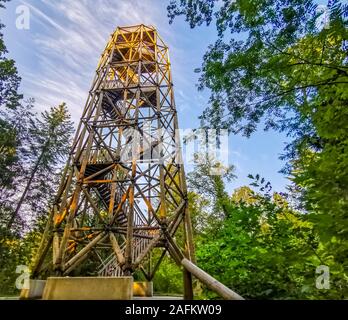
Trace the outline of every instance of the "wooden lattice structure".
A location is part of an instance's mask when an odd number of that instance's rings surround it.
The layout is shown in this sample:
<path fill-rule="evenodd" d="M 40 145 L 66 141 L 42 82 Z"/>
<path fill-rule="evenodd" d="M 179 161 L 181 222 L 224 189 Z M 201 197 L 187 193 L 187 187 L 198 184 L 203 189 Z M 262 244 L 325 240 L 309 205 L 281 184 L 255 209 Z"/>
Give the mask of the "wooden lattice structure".
<path fill-rule="evenodd" d="M 46 255 L 52 247 L 53 268 L 56 274 L 69 275 L 92 255 L 100 258 L 100 264 L 95 272 L 100 275 L 109 276 L 131 275 L 136 269 L 141 269 L 148 280 L 152 279 L 166 251 L 177 259 L 175 251 L 179 250 L 173 239 L 179 226 L 184 226 L 185 244 L 184 252 L 187 258 L 193 259 L 193 249 L 191 223 L 188 210 L 185 178 L 176 131 L 178 127 L 168 49 L 154 28 L 140 25 L 129 27 L 120 27 L 115 31 L 102 54 L 83 114 L 74 140 L 70 155 L 40 250 L 34 272 L 39 275 Z M 162 254 L 156 263 L 151 263 L 151 252 L 154 247 L 163 247 Z"/>
<path fill-rule="evenodd" d="M 192 274 L 226 298 L 241 298 L 194 265 L 194 247 L 192 239 L 192 229 L 188 206 L 187 191 L 178 133 L 178 122 L 175 104 L 168 48 L 153 27 L 140 25 L 128 27 L 119 27 L 112 35 L 100 59 L 92 86 L 81 118 L 57 195 L 33 267 L 33 278 L 54 274 L 59 276 L 84 275 L 85 270 L 99 276 L 126 276 L 140 270 L 148 281 L 152 280 L 164 256 L 168 253 L 178 265 L 183 266 L 185 298 L 192 298 Z M 155 257 L 151 256 L 155 248 L 162 252 Z M 181 229 L 179 240 L 174 238 Z"/>

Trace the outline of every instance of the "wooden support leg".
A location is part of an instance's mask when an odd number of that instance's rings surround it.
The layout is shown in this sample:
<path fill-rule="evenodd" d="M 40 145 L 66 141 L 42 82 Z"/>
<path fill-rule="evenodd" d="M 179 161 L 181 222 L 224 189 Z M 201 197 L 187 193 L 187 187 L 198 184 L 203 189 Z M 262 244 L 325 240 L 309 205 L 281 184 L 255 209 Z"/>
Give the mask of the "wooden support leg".
<path fill-rule="evenodd" d="M 186 258 L 184 258 L 181 262 L 181 263 L 186 270 L 190 272 L 198 279 L 210 289 L 215 292 L 217 293 L 223 298 L 227 300 L 243 300 L 245 299 L 221 283 L 205 272 Z"/>
<path fill-rule="evenodd" d="M 39 248 L 36 254 L 36 258 L 35 259 L 32 268 L 33 277 L 37 277 L 43 262 L 49 249 L 50 245 L 52 241 L 52 237 L 49 233 L 51 228 L 53 216 L 54 214 L 54 210 L 51 210 L 46 225 L 41 241 Z"/>
<path fill-rule="evenodd" d="M 192 278 L 192 274 L 185 269 L 183 269 L 184 290 L 184 300 L 193 300 L 193 287 Z"/>
<path fill-rule="evenodd" d="M 37 278 L 41 269 L 43 263 L 50 248 L 50 246 L 52 242 L 52 237 L 47 238 L 47 242 L 40 252 L 37 256 L 36 260 L 34 264 L 32 274 L 33 278 Z"/>

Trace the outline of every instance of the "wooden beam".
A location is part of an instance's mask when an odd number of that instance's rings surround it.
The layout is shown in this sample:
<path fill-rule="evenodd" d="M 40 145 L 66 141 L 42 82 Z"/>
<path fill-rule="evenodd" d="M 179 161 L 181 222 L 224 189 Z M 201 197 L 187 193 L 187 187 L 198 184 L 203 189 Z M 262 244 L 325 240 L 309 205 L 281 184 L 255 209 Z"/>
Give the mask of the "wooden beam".
<path fill-rule="evenodd" d="M 122 252 L 120 247 L 119 246 L 118 242 L 115 236 L 112 232 L 109 232 L 109 236 L 111 244 L 116 256 L 118 262 L 122 267 L 125 263 L 125 258 Z"/>
<path fill-rule="evenodd" d="M 183 272 L 184 290 L 184 300 L 193 300 L 194 295 L 193 294 L 193 289 L 192 276 L 191 272 L 187 271 L 184 267 Z"/>
<path fill-rule="evenodd" d="M 52 235 L 50 235 L 51 229 L 53 224 L 53 220 L 55 208 L 56 207 L 55 205 L 51 211 L 50 209 L 50 212 L 41 241 L 34 261 L 32 269 L 33 275 L 37 275 L 41 267 L 44 260 L 49 249 L 49 247 L 52 241 Z"/>
<path fill-rule="evenodd" d="M 185 269 L 191 273 L 199 280 L 204 284 L 210 289 L 218 294 L 223 298 L 227 300 L 245 300 L 242 297 L 221 283 L 211 276 L 194 264 L 189 260 L 185 258 L 183 259 L 182 259 L 181 263 Z"/>
<path fill-rule="evenodd" d="M 158 242 L 160 238 L 160 235 L 158 235 L 152 240 L 150 242 L 147 247 L 137 258 L 133 264 L 133 267 L 134 269 L 138 267 L 138 266 L 144 258 L 155 246 Z"/>
<path fill-rule="evenodd" d="M 105 237 L 105 233 L 103 232 L 102 232 L 98 235 L 87 245 L 73 257 L 64 265 L 64 271 L 73 266 L 75 267 L 77 266 L 76 262 L 78 262 L 79 258 L 80 258 L 87 253 L 100 241 Z"/>

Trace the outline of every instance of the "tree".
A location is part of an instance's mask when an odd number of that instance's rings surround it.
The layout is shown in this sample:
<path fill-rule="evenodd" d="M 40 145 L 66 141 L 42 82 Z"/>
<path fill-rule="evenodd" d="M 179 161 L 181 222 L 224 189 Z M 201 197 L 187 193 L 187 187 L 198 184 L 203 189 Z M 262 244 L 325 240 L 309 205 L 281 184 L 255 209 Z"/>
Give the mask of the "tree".
<path fill-rule="evenodd" d="M 217 0 L 201 1 L 183 1 L 172 1 L 168 8 L 168 13 L 171 23 L 176 15 L 184 15 L 192 28 L 205 23 L 209 25 L 215 17 L 219 37 L 215 44 L 210 46 L 204 57 L 200 82 L 200 88 L 209 88 L 212 92 L 210 104 L 201 117 L 203 122 L 220 128 L 226 128 L 235 133 L 242 132 L 248 136 L 255 131 L 260 120 L 264 117 L 267 128 L 273 128 L 286 131 L 295 136 L 303 135 L 311 126 L 310 119 L 302 118 L 301 107 L 307 99 L 314 95 L 318 86 L 328 88 L 336 83 L 345 83 L 348 70 L 345 51 L 345 39 L 347 39 L 347 16 L 348 6 L 336 1 L 329 1 L 328 8 L 331 12 L 330 25 L 320 30 L 316 26 L 316 20 L 321 17 L 317 12 L 317 6 L 308 0 L 264 0 L 256 1 L 250 0 L 224 1 L 221 7 Z M 320 76 L 326 71 L 332 71 L 324 76 Z M 308 71 L 314 75 L 308 79 Z M 233 35 L 228 36 L 227 30 Z"/>
<path fill-rule="evenodd" d="M 0 119 L 0 184 L 2 187 L 11 185 L 13 176 L 14 176 L 15 172 L 9 169 L 13 164 L 17 162 L 16 148 L 17 144 L 16 137 L 16 133 L 13 127 L 8 123 L 2 119 Z"/>
<path fill-rule="evenodd" d="M 14 295 L 12 296 L 18 295 L 18 288 L 16 288 L 16 279 L 21 275 L 16 272 L 18 266 L 29 266 L 34 255 L 35 250 L 39 243 L 41 238 L 41 231 L 38 227 L 29 232 L 22 238 L 14 235 L 10 235 L 2 230 L 0 225 L 0 234 L 2 235 L 0 238 L 0 295 Z"/>
<path fill-rule="evenodd" d="M 347 154 L 348 140 L 348 108 L 347 89 L 341 84 L 332 87 L 329 92 L 318 90 L 318 99 L 312 103 L 316 110 L 313 116 L 313 123 L 321 140 L 324 141 L 321 151 L 316 153 L 306 142 L 302 142 L 298 158 L 294 163 L 295 169 L 292 174 L 292 178 L 295 184 L 302 189 L 302 201 L 310 219 L 313 223 L 320 237 L 326 257 L 330 262 L 332 274 L 335 278 L 336 288 L 347 288 L 347 275 L 348 261 L 348 200 L 347 196 L 348 182 L 348 158 Z"/>
<path fill-rule="evenodd" d="M 12 215 L 14 214 L 16 203 L 18 200 L 18 194 L 21 190 L 21 187 L 26 180 L 26 163 L 28 162 L 29 154 L 28 146 L 31 140 L 31 136 L 29 131 L 30 123 L 36 119 L 34 112 L 33 114 L 34 103 L 33 99 L 29 99 L 25 104 L 20 104 L 14 109 L 9 109 L 0 123 L 0 130 L 3 134 L 5 127 L 12 136 L 0 135 L 4 139 L 1 139 L 4 153 L 2 154 L 0 166 L 1 177 L 0 178 L 0 227 L 4 232 L 4 234 L 9 234 L 13 231 L 18 231 L 24 228 L 22 222 L 17 219 L 16 228 L 11 230 L 7 229 L 7 223 Z"/>
<path fill-rule="evenodd" d="M 249 188 L 245 187 L 235 191 L 228 203 L 229 214 L 224 221 L 223 226 L 215 234 L 213 239 L 207 236 L 200 239 L 198 245 L 197 257 L 200 265 L 208 272 L 246 298 L 255 299 L 289 299 L 317 298 L 321 296 L 319 291 L 315 287 L 315 271 L 320 262 L 316 252 L 318 248 L 318 240 L 315 236 L 312 224 L 304 219 L 301 214 L 292 210 L 283 197 L 276 193 L 270 197 L 254 192 Z"/>
<path fill-rule="evenodd" d="M 7 112 L 0 112 L 1 117 L 0 120 L 0 152 L 1 156 L 0 165 L 0 170 L 1 174 L 0 181 L 0 190 L 15 190 L 16 186 L 13 182 L 14 177 L 18 177 L 23 170 L 24 163 L 27 159 L 28 155 L 28 147 L 30 144 L 31 136 L 29 131 L 30 123 L 35 122 L 36 115 L 33 111 L 34 107 L 34 99 L 27 99 L 24 104 L 19 104 L 16 108 L 7 110 Z M 2 198 L 0 194 L 0 201 Z"/>
<path fill-rule="evenodd" d="M 5 27 L 0 20 L 0 109 L 5 107 L 10 108 L 16 108 L 22 96 L 17 93 L 21 79 L 18 74 L 17 68 L 16 68 L 14 60 L 6 58 L 7 50 L 3 38 L 2 29 Z M 0 0 L 0 9 L 4 7 L 4 3 L 10 0 Z"/>
<path fill-rule="evenodd" d="M 219 37 L 215 44 L 210 46 L 204 57 L 200 82 L 200 89 L 207 88 L 211 90 L 210 104 L 201 117 L 202 125 L 218 128 L 227 128 L 233 133 L 242 133 L 248 137 L 256 130 L 260 122 L 264 123 L 266 129 L 273 129 L 286 132 L 291 141 L 286 147 L 283 159 L 289 160 L 283 172 L 289 174 L 294 184 L 293 189 L 299 191 L 300 206 L 307 215 L 320 237 L 321 249 L 326 262 L 330 264 L 334 273 L 337 292 L 348 285 L 344 271 L 347 267 L 347 232 L 348 228 L 347 209 L 348 168 L 347 129 L 348 118 L 347 109 L 348 75 L 347 45 L 348 33 L 348 5 L 338 0 L 329 0 L 327 6 L 329 21 L 325 24 L 319 7 L 309 0 L 265 0 L 255 1 L 251 0 L 223 1 L 223 3 L 213 0 L 207 1 L 184 1 L 172 1 L 167 9 L 172 22 L 176 15 L 184 15 L 192 28 L 205 23 L 209 24 L 215 19 Z"/>
<path fill-rule="evenodd" d="M 20 79 L 14 61 L 6 57 L 7 51 L 3 38 L 2 30 L 5 26 L 0 22 L 0 292 L 6 294 L 16 294 L 15 279 L 19 276 L 15 272 L 18 265 L 29 265 L 33 253 L 40 239 L 39 235 L 42 230 L 42 223 L 45 219 L 45 215 L 48 204 L 52 199 L 60 173 L 62 159 L 68 154 L 69 142 L 72 131 L 72 124 L 65 103 L 52 109 L 48 112 L 44 112 L 39 120 L 34 112 L 34 99 L 29 99 L 22 104 L 22 95 L 18 94 Z M 0 8 L 4 8 L 4 3 L 9 0 L 0 0 Z M 30 229 L 26 228 L 28 223 L 32 224 Z"/>
<path fill-rule="evenodd" d="M 26 107 L 21 105 L 7 113 L 7 121 L 15 131 L 16 135 L 15 153 L 19 160 L 8 169 L 14 173 L 14 182 L 8 186 L 1 186 L 0 193 L 0 276 L 0 293 L 7 294 L 16 294 L 15 280 L 18 276 L 15 269 L 19 265 L 29 265 L 35 251 L 39 243 L 47 217 L 47 210 L 51 204 L 57 186 L 61 171 L 61 165 L 68 152 L 71 135 L 73 128 L 68 111 L 64 103 L 43 113 L 40 120 L 32 113 L 33 101 L 32 99 Z"/>
<path fill-rule="evenodd" d="M 18 161 L 17 149 L 18 143 L 18 139 L 16 131 L 9 120 L 9 113 L 18 107 L 19 102 L 22 97 L 17 91 L 21 80 L 17 71 L 14 60 L 6 58 L 7 50 L 3 38 L 2 29 L 5 27 L 0 20 L 0 177 L 0 187 L 8 186 L 7 187 L 11 186 L 12 179 L 14 174 L 13 167 Z M 0 9 L 4 8 L 4 3 L 9 0 L 0 0 Z"/>
<path fill-rule="evenodd" d="M 16 207 L 7 225 L 10 230 L 15 220 L 20 214 L 21 208 L 25 202 L 30 206 L 35 214 L 46 212 L 49 200 L 51 200 L 59 175 L 62 161 L 68 154 L 73 127 L 68 110 L 64 103 L 56 107 L 51 108 L 49 112 L 46 111 L 42 113 L 42 120 L 31 121 L 30 131 L 32 140 L 28 151 L 29 155 L 29 159 L 28 172 L 23 190 Z"/>
<path fill-rule="evenodd" d="M 344 265 L 332 253 L 325 240 L 318 236 L 317 224 L 310 216 L 293 209 L 287 200 L 288 194 L 273 192 L 270 183 L 258 175 L 248 175 L 253 180 L 251 185 L 259 191 L 254 191 L 246 186 L 236 189 L 231 196 L 227 196 L 223 180 L 218 189 L 213 189 L 214 181 L 206 177 L 207 171 L 201 167 L 195 167 L 195 174 L 205 180 L 205 184 L 195 184 L 190 186 L 195 193 L 205 195 L 204 190 L 211 190 L 210 197 L 214 199 L 218 194 L 223 196 L 219 200 L 223 205 L 225 214 L 218 224 L 212 223 L 195 236 L 198 265 L 222 282 L 246 298 L 257 299 L 341 299 L 347 297 L 347 290 Z M 330 273 L 330 290 L 319 290 L 316 286 L 316 268 L 321 265 L 329 266 Z M 201 296 L 205 298 L 217 298 L 213 293 L 204 290 Z"/>
<path fill-rule="evenodd" d="M 223 167 L 221 163 L 206 154 L 195 154 L 196 165 L 196 169 L 188 174 L 188 182 L 190 190 L 196 191 L 197 192 L 210 202 L 211 209 L 211 218 L 217 222 L 223 218 L 226 214 L 226 211 L 224 199 L 228 198 L 228 195 L 224 187 L 224 179 L 230 181 L 236 177 L 234 174 L 235 166 Z M 212 169 L 219 169 L 221 174 L 212 174 Z"/>

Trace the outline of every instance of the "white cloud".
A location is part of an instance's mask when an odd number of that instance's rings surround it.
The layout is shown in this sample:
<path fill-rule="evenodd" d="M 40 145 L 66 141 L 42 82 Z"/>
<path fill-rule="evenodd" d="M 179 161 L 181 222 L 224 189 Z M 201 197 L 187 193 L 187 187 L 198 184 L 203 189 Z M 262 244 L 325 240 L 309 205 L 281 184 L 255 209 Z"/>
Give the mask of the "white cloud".
<path fill-rule="evenodd" d="M 64 28 L 36 7 L 32 5 L 25 1 L 21 1 L 22 3 L 23 4 L 30 8 L 30 10 L 34 12 L 34 19 L 35 17 L 38 21 L 42 22 L 42 20 L 45 21 L 58 30 L 63 31 L 64 31 Z"/>

